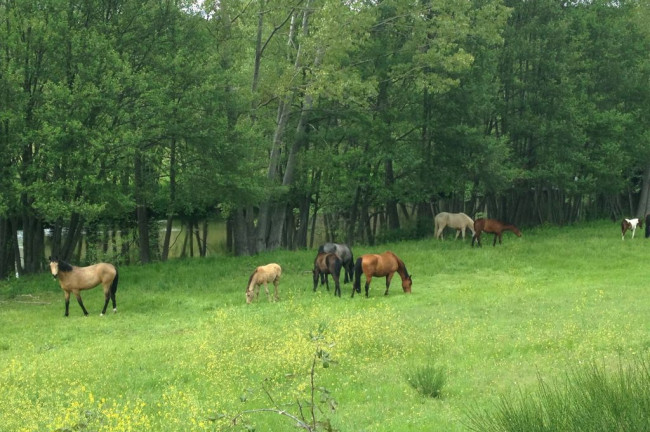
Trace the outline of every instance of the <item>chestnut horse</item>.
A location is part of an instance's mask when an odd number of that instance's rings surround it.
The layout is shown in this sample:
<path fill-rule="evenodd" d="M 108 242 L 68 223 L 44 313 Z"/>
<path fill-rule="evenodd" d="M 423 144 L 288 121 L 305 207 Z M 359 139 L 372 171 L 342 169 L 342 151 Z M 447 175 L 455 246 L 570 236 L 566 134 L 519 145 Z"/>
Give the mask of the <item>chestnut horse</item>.
<path fill-rule="evenodd" d="M 494 234 L 493 246 L 496 246 L 497 237 L 501 245 L 502 241 L 502 235 L 503 231 L 511 231 L 519 237 L 522 235 L 519 229 L 514 225 L 510 224 L 506 224 L 495 219 L 488 219 L 480 218 L 475 220 L 474 225 L 475 234 L 472 239 L 472 248 L 477 240 L 478 246 L 482 246 L 480 239 L 482 233 L 485 232 Z"/>
<path fill-rule="evenodd" d="M 69 316 L 69 307 L 70 293 L 74 294 L 86 317 L 88 312 L 83 304 L 80 291 L 90 289 L 102 284 L 105 298 L 105 303 L 101 315 L 105 314 L 109 301 L 112 300 L 113 312 L 117 312 L 115 295 L 117 290 L 119 276 L 115 267 L 109 263 L 99 263 L 85 267 L 79 267 L 71 265 L 60 259 L 49 257 L 50 267 L 52 276 L 58 279 L 59 283 L 65 294 L 65 317 Z"/>
<path fill-rule="evenodd" d="M 643 220 L 639 218 L 635 218 L 631 219 L 623 219 L 621 223 L 622 240 L 625 240 L 625 235 L 628 230 L 632 230 L 632 238 L 634 238 L 635 232 L 637 227 L 641 229 L 643 226 Z"/>
<path fill-rule="evenodd" d="M 469 229 L 473 235 L 475 234 L 474 227 L 474 221 L 469 216 L 464 213 L 457 213 L 439 212 L 434 219 L 434 232 L 436 239 L 442 239 L 442 235 L 445 227 L 456 229 L 456 234 L 455 238 L 456 240 L 461 233 L 463 241 L 464 239 L 466 229 Z"/>
<path fill-rule="evenodd" d="M 405 293 L 411 293 L 412 278 L 409 274 L 403 261 L 389 250 L 381 254 L 366 254 L 357 259 L 355 266 L 354 277 L 355 275 L 352 293 L 353 298 L 355 291 L 361 293 L 360 282 L 362 272 L 366 276 L 365 290 L 365 296 L 369 297 L 369 287 L 373 276 L 382 277 L 386 277 L 386 289 L 384 295 L 388 295 L 389 287 L 393 276 L 396 271 L 402 279 L 402 288 Z"/>
<path fill-rule="evenodd" d="M 313 279 L 313 287 L 314 293 L 317 289 L 319 276 L 321 280 L 321 284 L 325 283 L 328 291 L 329 291 L 328 274 L 331 274 L 335 282 L 335 295 L 341 296 L 340 283 L 339 283 L 342 266 L 342 262 L 336 254 L 320 252 L 314 260 Z"/>
<path fill-rule="evenodd" d="M 251 274 L 246 291 L 246 301 L 249 305 L 253 300 L 259 296 L 259 289 L 261 284 L 264 284 L 265 291 L 270 302 L 273 301 L 270 296 L 268 288 L 268 283 L 271 282 L 274 284 L 275 292 L 274 300 L 279 300 L 278 290 L 278 286 L 282 271 L 281 266 L 275 263 L 273 263 L 266 265 L 257 267 L 255 271 Z"/>

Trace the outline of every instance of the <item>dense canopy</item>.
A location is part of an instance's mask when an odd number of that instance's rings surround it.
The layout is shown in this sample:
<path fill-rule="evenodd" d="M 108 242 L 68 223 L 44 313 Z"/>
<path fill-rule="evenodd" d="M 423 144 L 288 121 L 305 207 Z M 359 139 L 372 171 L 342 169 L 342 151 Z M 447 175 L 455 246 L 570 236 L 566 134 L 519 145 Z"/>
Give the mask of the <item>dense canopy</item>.
<path fill-rule="evenodd" d="M 235 254 L 251 254 L 269 249 L 312 247 L 315 224 L 323 224 L 329 240 L 359 244 L 433 234 L 433 214 L 445 210 L 487 215 L 521 225 L 565 224 L 588 219 L 646 215 L 650 185 L 650 53 L 649 6 L 647 0 L 564 2 L 555 1 L 471 0 L 428 1 L 230 0 L 196 2 L 172 0 L 0 0 L 0 274 L 41 271 L 45 262 L 45 228 L 52 237 L 47 251 L 64 259 L 84 255 L 88 261 L 107 255 L 128 256 L 129 249 L 138 251 L 138 261 L 167 260 L 173 219 L 188 227 L 190 249 L 196 236 L 199 254 L 205 254 L 206 219 L 218 217 L 227 221 L 228 247 Z M 158 220 L 166 220 L 165 234 L 158 240 Z"/>

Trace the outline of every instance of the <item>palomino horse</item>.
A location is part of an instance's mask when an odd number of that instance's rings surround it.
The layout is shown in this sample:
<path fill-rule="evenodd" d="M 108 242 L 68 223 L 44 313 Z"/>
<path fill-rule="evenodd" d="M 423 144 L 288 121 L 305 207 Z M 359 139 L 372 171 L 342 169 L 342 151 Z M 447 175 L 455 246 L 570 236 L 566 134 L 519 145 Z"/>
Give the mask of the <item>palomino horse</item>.
<path fill-rule="evenodd" d="M 353 298 L 355 291 L 359 293 L 361 292 L 360 286 L 361 272 L 366 276 L 365 291 L 366 298 L 369 294 L 369 287 L 373 276 L 382 277 L 386 277 L 386 289 L 384 294 L 387 295 L 392 278 L 395 272 L 398 272 L 402 280 L 402 288 L 405 293 L 411 293 L 412 279 L 408 272 L 404 263 L 400 258 L 390 251 L 387 251 L 381 254 L 366 254 L 357 259 L 355 266 L 355 276 L 352 293 Z"/>
<path fill-rule="evenodd" d="M 622 237 L 623 241 L 625 239 L 625 235 L 628 230 L 632 230 L 632 238 L 634 238 L 635 232 L 637 227 L 641 229 L 643 226 L 643 220 L 639 218 L 635 218 L 631 219 L 623 219 L 621 223 L 621 227 Z"/>
<path fill-rule="evenodd" d="M 263 266 L 258 266 L 254 272 L 250 276 L 246 292 L 246 301 L 249 305 L 253 300 L 259 296 L 259 288 L 261 284 L 264 284 L 265 291 L 270 302 L 272 301 L 268 288 L 268 283 L 271 282 L 274 284 L 275 292 L 274 300 L 279 300 L 278 290 L 278 286 L 282 271 L 281 266 L 275 263 L 271 263 Z"/>
<path fill-rule="evenodd" d="M 469 216 L 464 213 L 457 213 L 439 212 L 434 219 L 434 232 L 436 239 L 442 239 L 443 232 L 445 227 L 456 229 L 456 234 L 455 238 L 456 240 L 461 233 L 463 241 L 464 239 L 466 229 L 469 229 L 473 235 L 475 234 L 474 225 L 474 221 Z"/>
<path fill-rule="evenodd" d="M 312 290 L 316 291 L 320 275 L 321 279 L 321 284 L 323 284 L 323 280 L 322 276 L 324 275 L 324 281 L 329 292 L 328 274 L 331 274 L 335 282 L 335 295 L 341 296 L 340 284 L 339 282 L 342 265 L 341 261 L 337 255 L 333 253 L 328 253 L 320 252 L 314 260 L 313 279 L 314 286 Z"/>
<path fill-rule="evenodd" d="M 476 239 L 478 246 L 482 246 L 480 239 L 482 233 L 485 232 L 494 234 L 493 246 L 496 246 L 497 237 L 501 245 L 502 241 L 502 235 L 503 231 L 511 231 L 519 237 L 522 235 L 519 229 L 514 225 L 510 224 L 506 224 L 495 219 L 486 219 L 480 218 L 475 220 L 474 225 L 475 234 L 472 239 L 472 248 Z"/>
<path fill-rule="evenodd" d="M 325 243 L 318 248 L 318 252 L 332 253 L 336 254 L 341 261 L 342 265 L 345 270 L 344 279 L 344 283 L 348 283 L 348 282 L 353 280 L 354 268 L 354 260 L 352 252 L 350 248 L 346 244 L 332 243 Z"/>
<path fill-rule="evenodd" d="M 71 265 L 63 261 L 50 257 L 50 269 L 53 277 L 58 279 L 59 283 L 65 294 L 65 316 L 69 316 L 69 306 L 70 294 L 72 293 L 76 296 L 77 300 L 83 311 L 84 315 L 89 315 L 81 299 L 80 291 L 90 289 L 102 283 L 105 299 L 105 303 L 101 315 L 105 314 L 109 301 L 112 300 L 113 312 L 117 312 L 115 294 L 117 290 L 119 276 L 115 267 L 109 263 L 100 263 L 85 267 L 79 267 Z"/>

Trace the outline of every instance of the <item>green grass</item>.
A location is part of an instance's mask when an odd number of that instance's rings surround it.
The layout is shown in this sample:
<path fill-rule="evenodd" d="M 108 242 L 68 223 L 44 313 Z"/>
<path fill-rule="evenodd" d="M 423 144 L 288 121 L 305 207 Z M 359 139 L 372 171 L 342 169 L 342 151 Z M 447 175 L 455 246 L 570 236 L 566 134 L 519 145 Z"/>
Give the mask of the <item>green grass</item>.
<path fill-rule="evenodd" d="M 75 301 L 70 302 L 70 318 L 64 318 L 63 293 L 49 274 L 0 283 L 0 417 L 5 431 L 99 430 L 114 431 L 242 430 L 281 431 L 293 429 L 294 421 L 275 412 L 248 412 L 232 427 L 228 421 L 240 412 L 274 407 L 299 416 L 298 400 L 307 419 L 311 414 L 311 368 L 316 353 L 326 351 L 328 367 L 314 369 L 316 417 L 340 431 L 470 431 L 475 426 L 468 412 L 498 413 L 504 396 L 536 394 L 541 382 L 563 382 L 576 366 L 598 362 L 604 374 L 616 374 L 620 364 L 647 355 L 650 345 L 650 297 L 647 283 L 650 242 L 640 236 L 622 241 L 616 223 L 601 222 L 569 227 L 525 230 L 521 239 L 506 232 L 502 245 L 493 246 L 486 236 L 483 247 L 471 249 L 469 240 L 439 242 L 429 239 L 370 247 L 354 246 L 354 255 L 391 249 L 403 259 L 413 277 L 413 294 L 403 295 L 397 275 L 387 296 L 383 296 L 384 280 L 373 279 L 369 298 L 350 296 L 351 284 L 342 285 L 342 299 L 321 289 L 312 293 L 311 267 L 315 251 L 279 251 L 252 257 L 224 257 L 178 261 L 120 268 L 117 315 L 98 316 L 104 300 L 99 288 L 82 293 L 90 316 L 85 318 Z M 245 305 L 244 287 L 254 266 L 277 261 L 283 268 L 279 303 L 268 303 L 263 290 L 257 303 Z M 426 397 L 410 384 L 408 377 L 432 363 L 444 370 L 445 379 L 442 398 Z"/>

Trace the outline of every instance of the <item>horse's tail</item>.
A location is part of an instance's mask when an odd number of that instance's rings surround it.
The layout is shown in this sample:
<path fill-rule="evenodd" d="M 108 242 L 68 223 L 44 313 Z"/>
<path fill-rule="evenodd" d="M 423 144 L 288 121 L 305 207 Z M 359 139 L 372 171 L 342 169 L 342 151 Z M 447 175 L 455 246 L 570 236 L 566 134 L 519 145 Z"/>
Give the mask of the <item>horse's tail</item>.
<path fill-rule="evenodd" d="M 357 294 L 361 292 L 360 282 L 361 284 L 362 262 L 362 257 L 358 258 L 355 264 L 354 271 L 354 279 L 353 290 L 356 290 Z"/>
<path fill-rule="evenodd" d="M 349 277 L 351 281 L 354 277 L 355 272 L 356 274 L 354 267 L 354 258 L 351 248 L 350 251 L 350 258 L 348 268 L 349 266 Z"/>
<path fill-rule="evenodd" d="M 115 295 L 116 292 L 118 287 L 119 275 L 117 268 L 116 269 L 116 273 L 114 278 L 111 284 L 110 289 L 112 294 Z"/>

